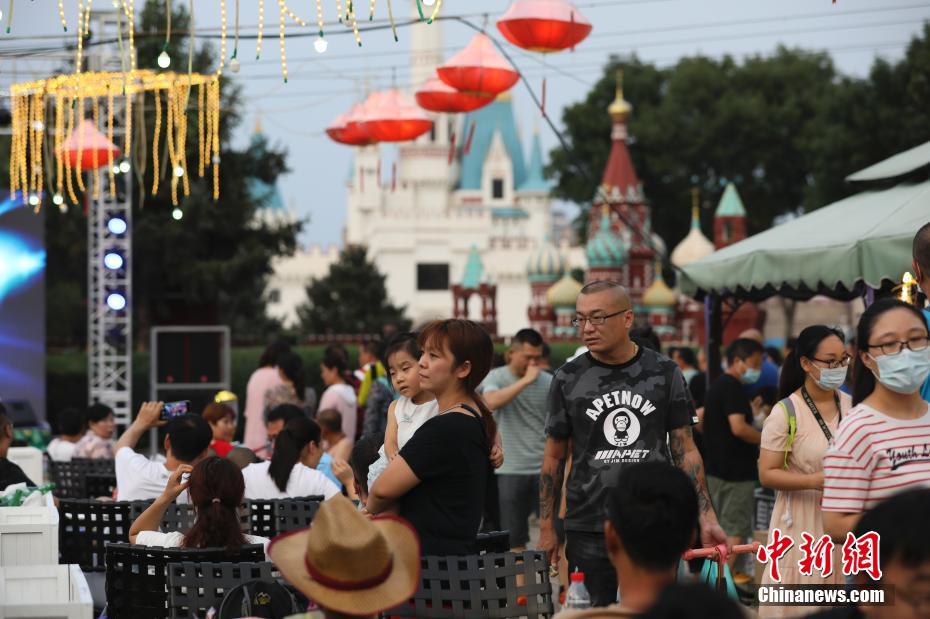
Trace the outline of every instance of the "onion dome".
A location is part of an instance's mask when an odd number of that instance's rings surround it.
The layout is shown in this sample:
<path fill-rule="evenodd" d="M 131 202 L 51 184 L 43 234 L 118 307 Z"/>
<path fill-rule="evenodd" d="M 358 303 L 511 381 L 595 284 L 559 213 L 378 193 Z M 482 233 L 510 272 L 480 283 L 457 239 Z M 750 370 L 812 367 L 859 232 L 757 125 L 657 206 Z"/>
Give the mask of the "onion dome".
<path fill-rule="evenodd" d="M 607 207 L 605 207 L 596 234 L 588 242 L 586 248 L 586 254 L 589 267 L 598 268 L 617 268 L 623 266 L 627 257 L 627 250 L 621 237 L 612 230 Z"/>
<path fill-rule="evenodd" d="M 553 308 L 560 307 L 574 307 L 576 303 L 577 298 L 581 291 L 583 286 L 576 280 L 567 273 L 562 278 L 551 287 L 547 292 L 547 299 L 549 303 Z"/>
<path fill-rule="evenodd" d="M 696 205 L 692 210 L 692 216 L 691 229 L 684 239 L 674 248 L 670 257 L 671 263 L 680 268 L 702 259 L 715 251 L 715 245 L 701 232 L 700 225 L 699 211 Z"/>
<path fill-rule="evenodd" d="M 654 281 L 646 290 L 643 294 L 642 301 L 643 305 L 653 308 L 673 308 L 676 304 L 677 300 L 677 296 L 673 290 L 666 284 L 662 275 L 661 263 L 657 263 L 655 270 L 656 275 Z"/>
<path fill-rule="evenodd" d="M 559 251 L 549 240 L 548 236 L 538 249 L 529 258 L 527 264 L 527 272 L 528 278 L 531 283 L 542 282 L 554 282 L 560 278 L 564 273 L 566 268 L 566 260 Z"/>
<path fill-rule="evenodd" d="M 623 121 L 627 119 L 632 111 L 632 105 L 624 99 L 622 82 L 623 78 L 622 70 L 618 70 L 616 85 L 615 99 L 608 107 L 608 112 L 614 121 Z"/>

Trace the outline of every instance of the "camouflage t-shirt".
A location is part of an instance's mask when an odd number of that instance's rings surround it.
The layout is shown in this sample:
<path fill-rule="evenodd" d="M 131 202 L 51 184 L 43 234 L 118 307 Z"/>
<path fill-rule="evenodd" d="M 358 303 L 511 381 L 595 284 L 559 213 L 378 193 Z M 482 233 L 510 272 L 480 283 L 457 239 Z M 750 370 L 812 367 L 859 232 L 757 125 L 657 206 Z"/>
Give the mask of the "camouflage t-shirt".
<path fill-rule="evenodd" d="M 635 357 L 623 365 L 610 365 L 598 362 L 588 352 L 567 363 L 555 373 L 549 394 L 548 436 L 572 440 L 572 466 L 567 485 L 565 530 L 602 532 L 605 514 L 605 503 L 609 490 L 614 487 L 623 464 L 650 461 L 671 462 L 666 435 L 674 429 L 698 422 L 683 374 L 673 361 L 652 350 L 641 347 Z"/>

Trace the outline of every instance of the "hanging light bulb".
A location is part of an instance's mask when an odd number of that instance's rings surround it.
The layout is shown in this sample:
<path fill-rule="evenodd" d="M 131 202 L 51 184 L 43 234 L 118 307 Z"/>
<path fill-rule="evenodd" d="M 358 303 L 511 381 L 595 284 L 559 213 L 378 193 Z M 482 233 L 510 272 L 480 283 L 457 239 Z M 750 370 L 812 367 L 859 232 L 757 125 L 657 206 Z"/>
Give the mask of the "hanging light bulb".
<path fill-rule="evenodd" d="M 62 213 L 67 213 L 69 209 L 68 205 L 66 203 L 62 203 L 58 205 L 59 211 Z"/>
<path fill-rule="evenodd" d="M 422 0 L 422 3 L 424 6 L 431 7 L 435 4 L 436 0 Z"/>
<path fill-rule="evenodd" d="M 31 194 L 28 199 L 28 203 L 32 206 L 36 206 L 39 204 L 40 200 L 38 195 L 36 194 Z"/>
<path fill-rule="evenodd" d="M 164 49 L 157 58 L 157 63 L 160 68 L 165 69 L 169 67 L 171 63 L 171 59 L 169 54 Z"/>
<path fill-rule="evenodd" d="M 55 193 L 53 196 L 52 200 L 54 204 L 60 206 L 64 203 L 64 199 L 62 195 L 59 193 Z"/>
<path fill-rule="evenodd" d="M 119 171 L 122 173 L 127 173 L 129 172 L 131 168 L 130 164 L 128 160 L 124 160 L 119 163 Z"/>
<path fill-rule="evenodd" d="M 111 168 L 111 171 L 115 174 L 119 174 L 120 172 L 120 168 L 119 164 L 114 163 Z"/>
<path fill-rule="evenodd" d="M 177 177 L 183 177 L 184 173 L 184 168 L 179 165 L 174 168 L 174 175 Z"/>
<path fill-rule="evenodd" d="M 228 65 L 229 71 L 232 73 L 238 73 L 240 70 L 240 62 L 234 55 L 230 61 Z"/>
<path fill-rule="evenodd" d="M 181 220 L 183 217 L 183 212 L 179 207 L 178 209 L 177 207 L 173 209 L 172 214 L 172 218 L 177 221 Z"/>
<path fill-rule="evenodd" d="M 328 42 L 323 36 L 319 36 L 314 42 L 314 48 L 316 52 L 321 54 L 326 52 L 328 47 Z"/>

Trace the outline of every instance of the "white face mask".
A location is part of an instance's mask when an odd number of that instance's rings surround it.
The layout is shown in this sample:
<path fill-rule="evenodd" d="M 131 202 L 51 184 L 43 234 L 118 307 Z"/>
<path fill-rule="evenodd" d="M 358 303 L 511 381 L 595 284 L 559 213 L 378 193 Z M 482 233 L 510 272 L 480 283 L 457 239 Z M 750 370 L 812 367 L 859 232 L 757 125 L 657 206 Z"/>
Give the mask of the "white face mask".
<path fill-rule="evenodd" d="M 930 374 L 930 348 L 919 351 L 904 349 L 893 355 L 871 356 L 878 366 L 878 372 L 873 371 L 878 381 L 891 391 L 902 394 L 912 394 L 919 390 Z"/>
<path fill-rule="evenodd" d="M 816 379 L 818 386 L 822 389 L 829 391 L 834 391 L 844 384 L 848 371 L 848 366 L 837 368 L 823 368 L 818 366 L 820 377 Z"/>

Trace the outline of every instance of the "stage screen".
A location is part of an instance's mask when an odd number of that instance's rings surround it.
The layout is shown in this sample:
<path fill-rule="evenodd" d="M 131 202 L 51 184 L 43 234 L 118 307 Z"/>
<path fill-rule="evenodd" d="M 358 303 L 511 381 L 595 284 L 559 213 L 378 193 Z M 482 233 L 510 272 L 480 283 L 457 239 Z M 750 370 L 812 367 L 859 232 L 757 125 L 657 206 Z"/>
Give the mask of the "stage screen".
<path fill-rule="evenodd" d="M 8 403 L 15 421 L 19 421 L 26 412 L 21 403 L 27 402 L 38 419 L 46 419 L 45 366 L 45 274 L 46 254 L 44 240 L 44 212 L 35 213 L 33 207 L 25 204 L 18 193 L 11 197 L 8 191 L 0 191 L 0 400 Z"/>

